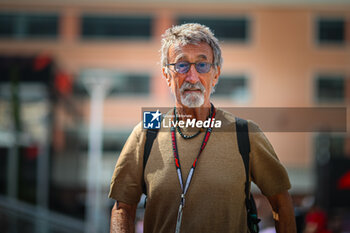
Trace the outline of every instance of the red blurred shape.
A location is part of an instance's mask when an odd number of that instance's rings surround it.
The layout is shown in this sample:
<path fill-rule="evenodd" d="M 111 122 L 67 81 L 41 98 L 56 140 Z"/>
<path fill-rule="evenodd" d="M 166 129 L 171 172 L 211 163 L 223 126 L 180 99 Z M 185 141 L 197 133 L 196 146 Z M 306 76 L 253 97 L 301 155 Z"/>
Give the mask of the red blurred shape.
<path fill-rule="evenodd" d="M 48 55 L 44 54 L 41 54 L 37 56 L 34 61 L 34 69 L 35 71 L 39 71 L 44 69 L 46 67 L 51 63 L 51 59 Z"/>
<path fill-rule="evenodd" d="M 71 93 L 72 91 L 72 80 L 68 74 L 63 72 L 58 72 L 55 77 L 55 88 L 59 93 L 63 95 L 67 95 Z"/>
<path fill-rule="evenodd" d="M 349 171 L 346 173 L 338 180 L 337 185 L 337 189 L 341 190 L 346 189 L 350 189 L 350 171 Z"/>

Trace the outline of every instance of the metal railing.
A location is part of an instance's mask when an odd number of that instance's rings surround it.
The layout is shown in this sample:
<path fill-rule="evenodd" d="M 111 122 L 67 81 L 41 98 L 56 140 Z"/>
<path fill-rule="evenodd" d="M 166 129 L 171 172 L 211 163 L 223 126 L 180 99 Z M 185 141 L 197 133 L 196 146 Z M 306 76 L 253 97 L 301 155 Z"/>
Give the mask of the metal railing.
<path fill-rule="evenodd" d="M 36 206 L 20 201 L 0 195 L 0 232 L 3 233 L 74 233 L 83 233 L 85 225 L 84 226 L 84 221 L 63 215 L 38 206 Z"/>

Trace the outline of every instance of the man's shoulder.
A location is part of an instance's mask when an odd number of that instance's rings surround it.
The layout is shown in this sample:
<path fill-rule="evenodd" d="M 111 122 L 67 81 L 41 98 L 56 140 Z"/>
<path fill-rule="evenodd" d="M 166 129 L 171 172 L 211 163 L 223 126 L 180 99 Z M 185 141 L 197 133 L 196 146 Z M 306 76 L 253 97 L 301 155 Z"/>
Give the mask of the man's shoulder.
<path fill-rule="evenodd" d="M 232 113 L 220 108 L 217 108 L 216 119 L 219 120 L 223 121 L 223 123 L 228 124 L 235 123 L 235 115 L 233 114 Z"/>
<path fill-rule="evenodd" d="M 261 131 L 257 123 L 252 120 L 248 119 L 246 119 L 243 117 L 237 116 L 234 114 L 226 110 L 219 108 L 217 108 L 217 110 L 216 119 L 222 121 L 222 126 L 225 127 L 232 127 L 236 122 L 236 117 L 241 118 L 247 121 L 248 123 L 248 128 L 250 133 L 257 132 L 261 132 Z"/>
<path fill-rule="evenodd" d="M 232 113 L 220 108 L 216 108 L 216 113 L 215 120 L 216 122 L 220 121 L 220 127 L 218 130 L 218 132 L 233 132 L 235 129 L 235 117 Z"/>
<path fill-rule="evenodd" d="M 136 136 L 134 137 L 140 138 L 141 134 L 146 130 L 144 129 L 143 128 L 143 124 L 141 120 L 139 123 L 135 125 L 132 131 L 131 135 Z"/>

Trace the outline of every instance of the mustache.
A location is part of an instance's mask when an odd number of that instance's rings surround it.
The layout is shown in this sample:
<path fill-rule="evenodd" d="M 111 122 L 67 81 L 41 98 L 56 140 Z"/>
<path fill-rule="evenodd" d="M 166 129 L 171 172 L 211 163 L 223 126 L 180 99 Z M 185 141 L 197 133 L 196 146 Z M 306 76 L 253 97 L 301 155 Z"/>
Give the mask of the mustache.
<path fill-rule="evenodd" d="M 203 85 L 199 82 L 198 82 L 194 84 L 188 82 L 184 82 L 181 87 L 180 90 L 181 93 L 184 93 L 185 90 L 190 89 L 199 89 L 203 94 L 205 91 L 205 89 Z"/>

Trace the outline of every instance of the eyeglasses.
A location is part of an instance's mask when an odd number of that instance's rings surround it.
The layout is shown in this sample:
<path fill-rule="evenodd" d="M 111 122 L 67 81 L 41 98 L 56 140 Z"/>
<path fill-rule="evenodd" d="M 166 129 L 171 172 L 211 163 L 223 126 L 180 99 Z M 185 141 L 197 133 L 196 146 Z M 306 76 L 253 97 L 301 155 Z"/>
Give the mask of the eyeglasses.
<path fill-rule="evenodd" d="M 198 73 L 208 73 L 210 70 L 212 65 L 213 66 L 215 65 L 212 63 L 204 62 L 192 63 L 184 61 L 180 61 L 182 62 L 171 63 L 173 64 L 166 64 L 166 66 L 170 66 L 170 65 L 174 66 L 175 71 L 181 74 L 184 74 L 188 72 L 192 64 L 196 66 L 195 67 Z"/>

